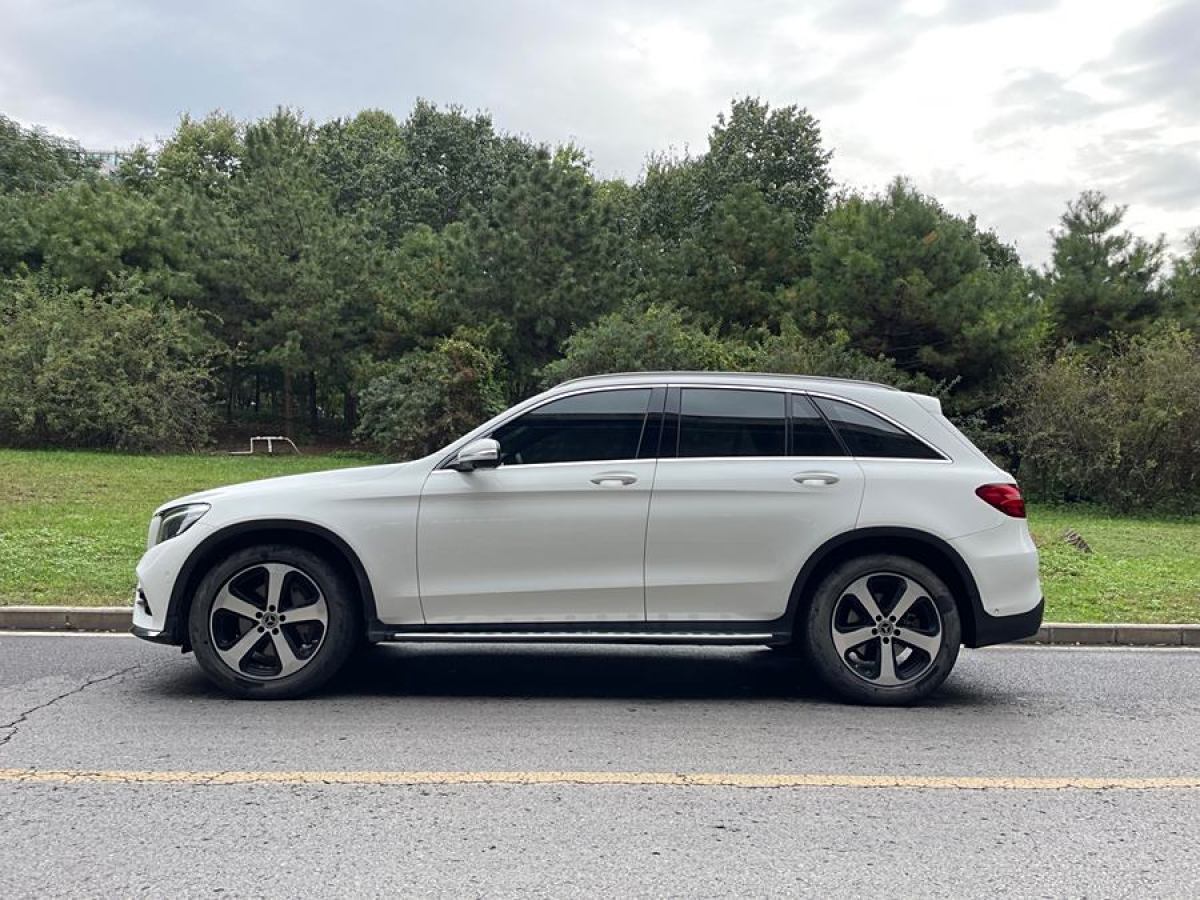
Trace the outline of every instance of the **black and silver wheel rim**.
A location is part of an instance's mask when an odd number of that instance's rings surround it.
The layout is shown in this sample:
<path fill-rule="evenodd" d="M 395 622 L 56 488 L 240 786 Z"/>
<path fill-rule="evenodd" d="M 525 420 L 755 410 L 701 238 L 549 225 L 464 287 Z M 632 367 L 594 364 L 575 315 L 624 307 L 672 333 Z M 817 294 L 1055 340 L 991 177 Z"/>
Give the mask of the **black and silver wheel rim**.
<path fill-rule="evenodd" d="M 328 626 L 328 605 L 322 591 L 313 579 L 301 570 L 288 563 L 258 563 L 241 570 L 226 581 L 217 593 L 210 612 L 210 636 L 217 655 L 226 666 L 240 676 L 256 680 L 267 681 L 287 677 L 301 670 L 315 658 L 324 642 Z"/>
<path fill-rule="evenodd" d="M 844 666 L 858 678 L 880 687 L 900 687 L 916 681 L 929 671 L 942 647 L 943 625 L 941 616 L 928 590 L 913 578 L 893 572 L 874 572 L 857 579 L 842 590 L 834 607 L 831 631 L 833 645 Z"/>

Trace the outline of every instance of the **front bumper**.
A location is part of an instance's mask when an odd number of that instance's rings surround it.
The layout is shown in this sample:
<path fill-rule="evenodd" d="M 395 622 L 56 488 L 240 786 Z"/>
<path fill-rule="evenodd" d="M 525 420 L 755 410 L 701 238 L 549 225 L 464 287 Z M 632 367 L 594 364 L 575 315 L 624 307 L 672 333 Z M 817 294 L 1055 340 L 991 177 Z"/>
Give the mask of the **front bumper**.
<path fill-rule="evenodd" d="M 155 630 L 139 626 L 135 624 L 130 628 L 130 633 L 139 638 L 153 643 L 169 645 L 175 645 L 179 643 L 168 633 L 164 631 Z"/>
<path fill-rule="evenodd" d="M 182 644 L 182 632 L 172 617 L 171 601 L 179 578 L 188 559 L 196 548 L 211 532 L 204 522 L 198 522 L 182 534 L 148 549 L 136 567 L 137 586 L 133 609 L 133 635 L 160 643 Z"/>

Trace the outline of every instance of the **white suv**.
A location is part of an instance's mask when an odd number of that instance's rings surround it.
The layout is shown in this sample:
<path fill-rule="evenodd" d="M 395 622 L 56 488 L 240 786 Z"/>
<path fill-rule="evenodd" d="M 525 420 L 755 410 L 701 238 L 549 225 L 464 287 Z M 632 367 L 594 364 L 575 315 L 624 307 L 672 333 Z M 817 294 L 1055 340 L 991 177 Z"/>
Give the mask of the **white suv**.
<path fill-rule="evenodd" d="M 664 644 L 762 644 L 798 652 L 832 691 L 851 701 L 908 704 L 928 695 L 948 676 L 961 644 L 976 647 L 1033 635 L 1043 616 L 1037 561 L 1017 485 L 944 418 L 937 399 L 869 383 L 791 376 L 680 372 L 609 375 L 570 381 L 520 404 L 433 454 L 417 461 L 265 480 L 193 494 L 162 506 L 151 521 L 148 550 L 139 564 L 132 631 L 142 638 L 194 650 L 202 670 L 223 690 L 242 697 L 279 698 L 302 695 L 325 683 L 366 641 L 517 641 Z"/>

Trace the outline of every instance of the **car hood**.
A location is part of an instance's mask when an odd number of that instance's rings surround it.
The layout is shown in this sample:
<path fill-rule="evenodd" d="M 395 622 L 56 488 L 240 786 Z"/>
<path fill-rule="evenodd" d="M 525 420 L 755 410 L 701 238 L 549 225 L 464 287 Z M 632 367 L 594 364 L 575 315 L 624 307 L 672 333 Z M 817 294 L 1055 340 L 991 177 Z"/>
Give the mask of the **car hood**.
<path fill-rule="evenodd" d="M 399 474 L 413 466 L 412 462 L 395 464 L 375 465 L 268 478 L 210 489 L 179 497 L 163 504 L 155 511 L 156 515 L 167 509 L 195 502 L 214 502 L 226 498 L 256 497 L 333 489 L 355 485 Z"/>

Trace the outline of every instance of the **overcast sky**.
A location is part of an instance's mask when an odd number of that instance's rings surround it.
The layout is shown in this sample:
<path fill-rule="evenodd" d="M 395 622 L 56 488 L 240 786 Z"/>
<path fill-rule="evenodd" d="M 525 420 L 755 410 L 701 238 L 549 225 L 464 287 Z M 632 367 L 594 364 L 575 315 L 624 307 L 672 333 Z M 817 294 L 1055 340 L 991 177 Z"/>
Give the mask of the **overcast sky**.
<path fill-rule="evenodd" d="M 820 120 L 839 183 L 873 191 L 901 173 L 957 212 L 970 212 L 1016 245 L 1028 262 L 1044 262 L 1052 228 L 1067 199 L 1092 186 L 1130 207 L 1128 225 L 1148 237 L 1163 232 L 1175 245 L 1200 222 L 1200 0 L 906 0 L 682 1 L 394 2 L 387 0 L 212 2 L 200 0 L 0 0 L 0 112 L 102 149 L 169 135 L 179 114 L 221 108 L 245 119 L 285 103 L 319 120 L 379 106 L 403 118 L 416 97 L 490 110 L 498 127 L 551 143 L 574 140 L 591 153 L 597 174 L 637 178 L 648 150 L 703 149 L 715 116 L 736 95 L 759 95 L 774 105 L 803 105 Z"/>

